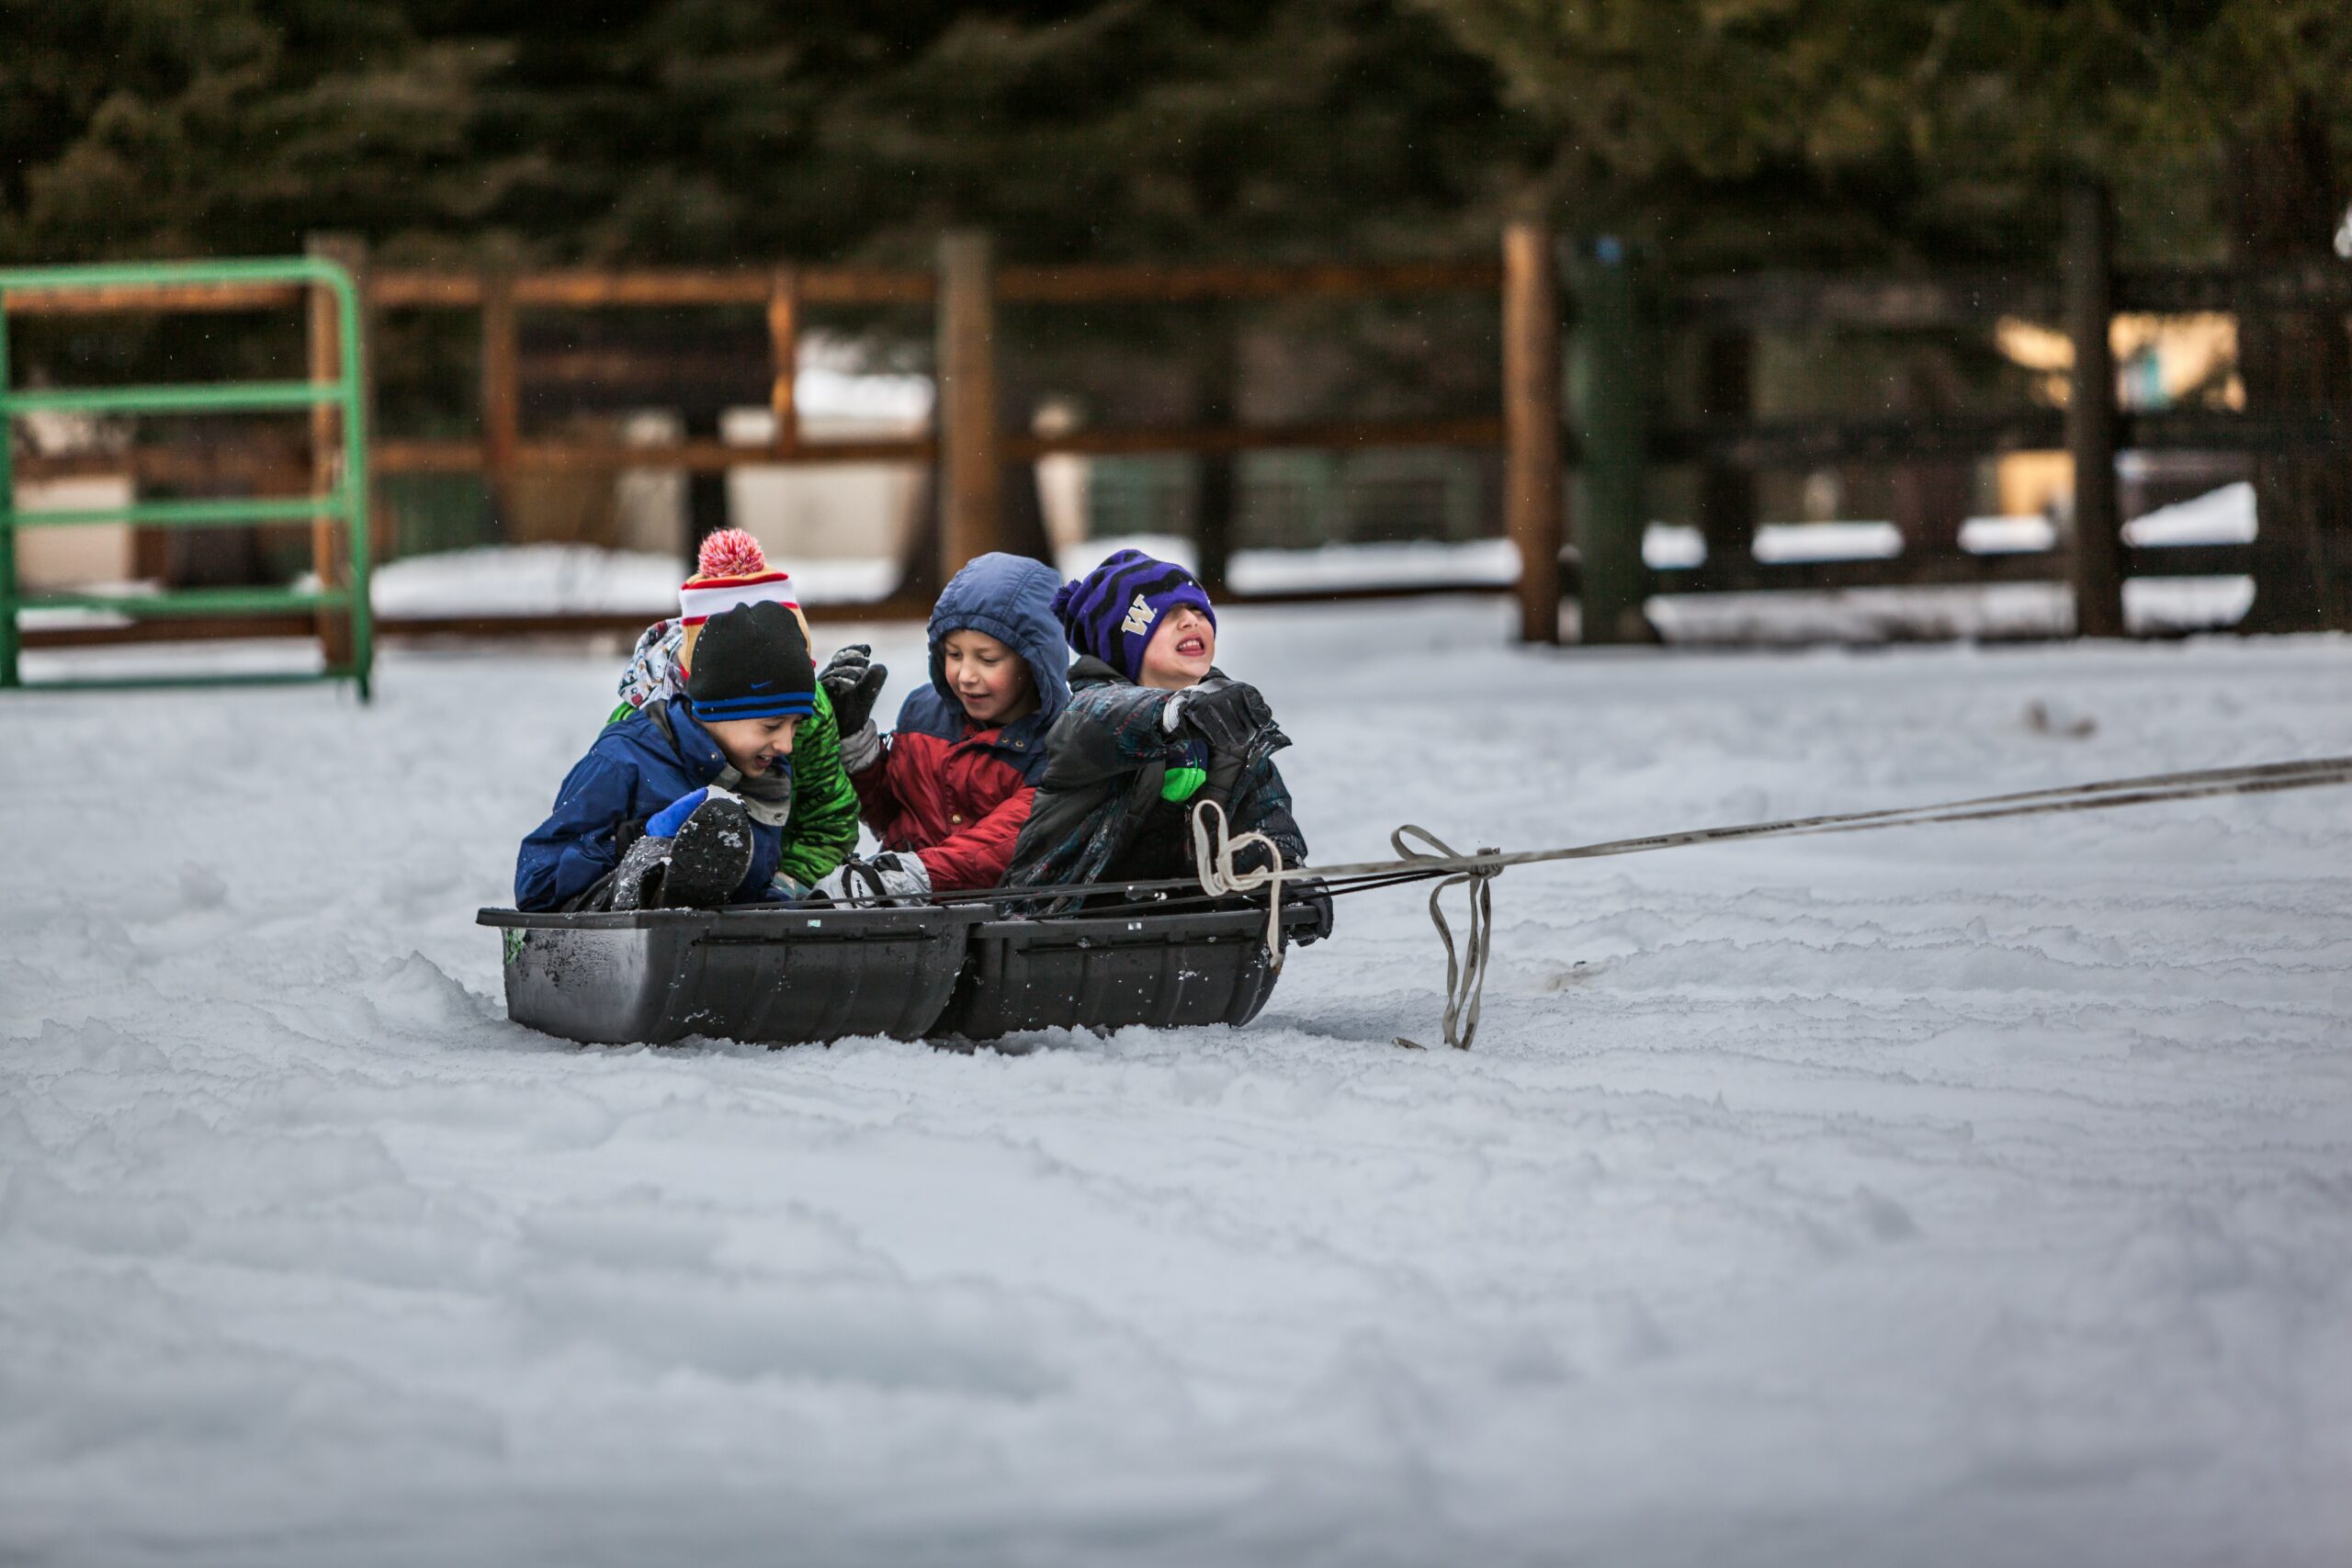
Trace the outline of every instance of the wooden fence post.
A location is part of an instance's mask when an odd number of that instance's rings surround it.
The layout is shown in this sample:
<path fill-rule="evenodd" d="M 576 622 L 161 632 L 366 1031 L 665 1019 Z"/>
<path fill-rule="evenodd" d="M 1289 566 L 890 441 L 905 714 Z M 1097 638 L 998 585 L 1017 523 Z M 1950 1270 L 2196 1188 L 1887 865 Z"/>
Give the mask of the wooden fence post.
<path fill-rule="evenodd" d="M 313 382 L 334 381 L 340 374 L 345 354 L 357 356 L 367 424 L 372 440 L 375 427 L 372 367 L 366 353 L 373 320 L 367 303 L 368 246 L 356 235 L 318 234 L 308 237 L 306 253 L 341 265 L 352 276 L 360 298 L 360 342 L 342 343 L 335 298 L 327 288 L 314 286 L 309 290 L 307 318 L 308 373 Z M 311 413 L 312 489 L 323 494 L 345 481 L 338 413 L 333 404 L 314 404 Z M 319 517 L 311 525 L 312 570 L 324 590 L 350 583 L 349 536 L 337 518 Z M 351 610 L 341 613 L 322 606 L 314 620 L 326 666 L 336 669 L 352 663 Z M 358 499 L 373 517 L 376 508 L 370 496 Z M 368 531 L 371 542 L 378 536 L 372 525 Z"/>
<path fill-rule="evenodd" d="M 485 472 L 493 520 L 504 537 L 515 522 L 513 484 L 519 435 L 519 352 L 517 322 L 511 274 L 502 269 L 484 276 L 481 286 L 480 371 Z"/>
<path fill-rule="evenodd" d="M 1214 599 L 1226 593 L 1238 502 L 1238 454 L 1226 451 L 1204 454 L 1198 461 L 1195 497 L 1195 536 L 1199 581 Z M 1238 419 L 1237 326 L 1230 311 L 1219 310 L 1205 334 L 1202 395 L 1196 406 L 1201 424 L 1214 428 L 1230 426 Z"/>
<path fill-rule="evenodd" d="M 1542 224 L 1518 221 L 1506 230 L 1503 247 L 1502 331 L 1505 441 L 1505 506 L 1507 531 L 1518 548 L 1521 563 L 1518 588 L 1521 642 L 1556 644 L 1560 639 L 1560 556 L 1563 530 L 1563 492 L 1561 454 L 1562 392 L 1559 310 L 1555 235 Z"/>
<path fill-rule="evenodd" d="M 1655 640 L 1643 614 L 1647 575 L 1642 551 L 1646 509 L 1645 379 L 1634 265 L 1620 243 L 1603 239 L 1590 253 L 1580 252 L 1575 272 L 1577 321 L 1572 373 L 1579 443 L 1576 537 L 1579 553 L 1582 642 L 1598 645 Z"/>
<path fill-rule="evenodd" d="M 1710 461 L 1701 467 L 1698 483 L 1698 520 L 1710 565 L 1732 558 L 1744 564 L 1752 558 L 1758 517 L 1757 485 L 1753 471 L 1735 464 Z M 1706 333 L 1702 344 L 1700 412 L 1706 420 L 1744 423 L 1754 418 L 1754 333 L 1747 328 L 1728 328 Z"/>
<path fill-rule="evenodd" d="M 16 551 L 17 526 L 12 516 L 18 503 L 13 470 L 13 417 L 0 412 L 0 512 L 8 514 L 0 518 L 0 688 L 14 688 L 21 683 L 19 659 L 22 638 L 17 620 L 19 586 Z M 9 364 L 7 311 L 5 291 L 0 291 L 0 402 L 4 402 L 13 377 Z"/>
<path fill-rule="evenodd" d="M 2074 474 L 2074 533 L 2071 560 L 2078 636 L 2117 637 L 2127 634 L 2122 602 L 2122 547 L 2115 471 L 2118 434 L 2115 375 L 2110 336 L 2113 281 L 2113 218 L 2106 189 L 2085 179 L 2070 184 L 2064 197 L 2064 315 L 2074 359 L 2065 425 Z"/>
<path fill-rule="evenodd" d="M 1002 489 L 994 343 L 992 243 L 985 232 L 957 230 L 944 236 L 938 248 L 937 361 L 936 420 L 940 447 L 941 566 L 943 581 L 979 554 L 998 548 L 1001 532 Z"/>
<path fill-rule="evenodd" d="M 780 266 L 773 276 L 767 314 L 772 355 L 771 410 L 774 419 L 771 449 L 780 457 L 797 454 L 801 442 L 797 393 L 797 367 L 798 348 L 798 275 L 797 269 Z"/>

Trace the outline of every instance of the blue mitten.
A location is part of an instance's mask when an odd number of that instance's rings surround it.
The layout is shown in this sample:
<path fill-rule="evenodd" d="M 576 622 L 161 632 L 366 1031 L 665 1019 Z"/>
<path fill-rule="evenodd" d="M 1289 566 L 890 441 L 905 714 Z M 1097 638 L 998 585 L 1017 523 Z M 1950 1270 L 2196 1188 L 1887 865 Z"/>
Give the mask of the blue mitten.
<path fill-rule="evenodd" d="M 649 837 L 673 838 L 694 810 L 703 803 L 711 792 L 707 785 L 681 796 L 646 820 L 645 830 Z"/>

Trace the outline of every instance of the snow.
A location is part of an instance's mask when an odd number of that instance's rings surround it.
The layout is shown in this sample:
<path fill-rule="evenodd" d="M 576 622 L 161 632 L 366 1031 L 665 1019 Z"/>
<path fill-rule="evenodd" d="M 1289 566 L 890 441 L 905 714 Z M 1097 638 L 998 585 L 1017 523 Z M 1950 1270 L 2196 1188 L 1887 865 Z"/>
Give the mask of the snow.
<path fill-rule="evenodd" d="M 2073 592 L 2060 581 L 1969 586 L 1880 588 L 1760 593 L 1665 594 L 1648 602 L 1649 617 L 1668 642 L 1702 645 L 1792 645 L 1949 639 L 2017 640 L 2070 636 L 2075 626 Z M 2124 584 L 2125 620 L 2134 633 L 2162 635 L 2222 629 L 2237 624 L 2252 605 L 2256 587 L 2249 577 L 2138 577 Z M 2126 543 L 2145 547 L 2247 543 L 2256 537 L 2256 494 L 2249 483 L 2236 483 L 2144 513 L 2123 525 Z M 1900 533 L 1889 523 L 1767 525 L 1758 530 L 1756 555 L 1768 561 L 1887 558 L 1900 554 Z M 2045 516 L 1971 517 L 1958 536 L 1963 550 L 1981 555 L 2046 551 L 2058 546 L 2058 531 Z M 1653 568 L 1693 567 L 1705 558 L 1704 545 L 1696 528 L 1653 524 L 1645 535 L 1645 556 Z"/>
<path fill-rule="evenodd" d="M 2009 641 L 2070 637 L 2075 625 L 2072 588 L 2055 581 L 1964 586 L 1667 594 L 1647 601 L 1646 614 L 1667 642 L 1696 646 L 1798 647 L 1823 643 L 1866 644 L 1948 639 Z M 2135 635 L 2171 635 L 2224 629 L 2243 618 L 2254 602 L 2255 583 L 2247 577 L 2128 579 L 2122 587 L 2126 624 Z"/>
<path fill-rule="evenodd" d="M 1668 641 L 1701 645 L 1846 643 L 1955 638 L 2007 640 L 2070 636 L 2074 623 L 2072 592 L 2060 582 L 1664 596 L 1651 601 L 1650 616 Z M 403 559 L 378 570 L 370 590 L 378 614 L 388 616 L 615 612 L 673 614 L 679 567 L 668 556 L 605 551 L 584 546 L 492 547 Z M 1237 550 L 1227 574 L 1237 591 L 1263 593 L 1411 585 L 1507 587 L 1518 575 L 1516 546 L 1502 539 L 1338 544 L 1306 550 Z M 2241 620 L 2254 599 L 2250 578 L 2140 578 L 2125 584 L 2127 623 L 2137 632 L 2164 634 L 2221 629 Z M 2255 536 L 2254 491 L 2241 482 L 2148 513 L 2125 525 L 2127 541 L 2144 546 L 2249 542 Z M 1900 535 L 1890 522 L 1766 525 L 1758 530 L 1756 555 L 1768 562 L 1892 558 L 1901 553 Z M 797 590 L 808 604 L 852 604 L 884 598 L 898 581 L 895 560 L 852 558 L 789 561 Z M 2049 550 L 2057 536 L 2046 517 L 1972 517 L 1962 529 L 1962 547 L 1980 555 Z M 1065 575 L 1080 576 L 1117 548 L 1128 547 L 1196 566 L 1193 542 L 1175 536 L 1145 535 L 1083 540 L 1057 554 Z M 1696 528 L 1655 523 L 1645 533 L 1645 559 L 1655 569 L 1697 566 L 1706 553 Z"/>
<path fill-rule="evenodd" d="M 968 1055 L 870 1039 L 823 1049 L 576 1049 L 503 1021 L 495 933 L 472 926 L 610 699 L 616 660 L 513 649 L 390 653 L 373 707 L 332 688 L 10 698 L 0 784 L 18 812 L 0 902 L 0 1560 L 86 1563 L 1373 1562 L 2340 1564 L 2352 1547 L 2352 900 L 2344 797 L 2324 791 L 1514 870 L 1497 884 L 1497 954 L 1475 1052 L 1397 1050 L 1434 1032 L 1442 964 L 1416 890 L 1345 900 L 1334 940 L 1299 953 L 1251 1029 L 1048 1035 Z M 1510 848 L 2352 749 L 2352 644 L 2337 638 L 1771 654 L 1516 651 L 1503 603 L 1462 599 L 1226 614 L 1221 663 L 1262 682 L 1297 745 L 1284 763 L 1319 859 L 1378 856 L 1394 823 Z M 922 665 L 911 626 L 834 629 L 876 645 L 899 689 Z"/>
<path fill-rule="evenodd" d="M 2129 545 L 2150 546 L 2251 543 L 2256 536 L 2256 491 L 2249 482 L 2235 482 L 2191 499 L 2155 509 L 2125 523 L 2123 536 Z"/>

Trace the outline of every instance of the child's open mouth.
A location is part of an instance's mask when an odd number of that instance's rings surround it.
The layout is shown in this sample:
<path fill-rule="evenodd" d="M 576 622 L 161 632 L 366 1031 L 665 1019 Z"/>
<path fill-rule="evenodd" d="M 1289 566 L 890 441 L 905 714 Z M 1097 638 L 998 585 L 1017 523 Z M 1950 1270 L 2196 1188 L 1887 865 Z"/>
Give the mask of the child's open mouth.
<path fill-rule="evenodd" d="M 1180 638 L 1176 646 L 1176 650 L 1180 656 L 1191 658 L 1202 656 L 1207 650 L 1204 639 L 1197 636 L 1186 636 Z"/>

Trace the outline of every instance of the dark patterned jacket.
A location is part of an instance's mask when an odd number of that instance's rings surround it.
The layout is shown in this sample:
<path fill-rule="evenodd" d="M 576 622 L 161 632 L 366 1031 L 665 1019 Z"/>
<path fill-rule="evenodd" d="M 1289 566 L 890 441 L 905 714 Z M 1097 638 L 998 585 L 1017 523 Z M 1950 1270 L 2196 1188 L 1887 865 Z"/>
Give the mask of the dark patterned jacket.
<path fill-rule="evenodd" d="M 1308 852 L 1272 754 L 1290 743 L 1278 728 L 1264 730 L 1243 756 L 1210 752 L 1198 739 L 1165 731 L 1161 716 L 1170 693 L 1134 685 L 1107 663 L 1086 656 L 1070 667 L 1072 699 L 1046 737 L 1047 762 L 1004 883 L 1008 887 L 1038 888 L 1102 882 L 1137 881 L 1193 874 L 1190 821 L 1192 803 L 1204 796 L 1220 801 L 1233 832 L 1263 831 L 1279 846 L 1284 865 L 1303 865 Z M 1204 768 L 1207 782 L 1186 802 L 1163 797 L 1170 769 Z M 1031 915 L 1058 912 L 1077 899 L 1020 900 L 1012 907 Z M 1248 869 L 1263 856 L 1254 846 L 1237 854 L 1236 866 Z M 1202 688 L 1230 683 L 1213 670 Z"/>

